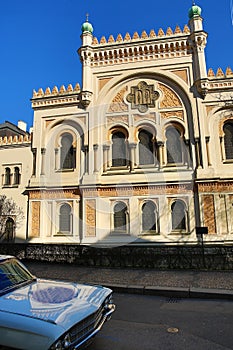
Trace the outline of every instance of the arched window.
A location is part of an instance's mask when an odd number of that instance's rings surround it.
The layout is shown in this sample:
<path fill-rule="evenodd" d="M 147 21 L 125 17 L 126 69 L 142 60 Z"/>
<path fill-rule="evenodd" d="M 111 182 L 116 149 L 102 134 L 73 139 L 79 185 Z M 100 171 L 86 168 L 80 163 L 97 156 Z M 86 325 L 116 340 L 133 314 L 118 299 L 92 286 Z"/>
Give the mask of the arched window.
<path fill-rule="evenodd" d="M 228 122 L 224 125 L 223 129 L 224 133 L 224 141 L 225 151 L 226 159 L 233 159 L 233 123 Z"/>
<path fill-rule="evenodd" d="M 124 166 L 127 165 L 126 146 L 126 137 L 124 133 L 119 131 L 115 132 L 114 132 L 112 136 L 112 166 L 116 167 L 120 166 Z"/>
<path fill-rule="evenodd" d="M 142 207 L 142 231 L 145 232 L 152 231 L 156 231 L 156 220 L 157 222 L 156 215 L 156 208 L 155 204 L 151 201 L 148 201 L 144 203 Z"/>
<path fill-rule="evenodd" d="M 15 167 L 14 170 L 14 185 L 19 185 L 20 183 L 20 171 L 19 167 Z"/>
<path fill-rule="evenodd" d="M 138 135 L 139 141 L 139 164 L 142 165 L 150 164 L 154 164 L 153 145 L 153 135 L 149 132 L 146 130 L 141 130 Z"/>
<path fill-rule="evenodd" d="M 64 233 L 71 233 L 71 220 L 72 218 L 71 209 L 70 205 L 66 203 L 66 204 L 61 205 L 60 209 L 59 218 L 59 232 Z"/>
<path fill-rule="evenodd" d="M 13 219 L 12 218 L 8 218 L 6 222 L 4 238 L 4 241 L 10 242 L 14 240 L 14 232 L 15 224 Z"/>
<path fill-rule="evenodd" d="M 176 163 L 182 163 L 183 160 L 182 153 L 181 134 L 179 130 L 174 127 L 169 127 L 166 132 L 166 136 L 167 140 L 166 142 L 167 154 L 167 162 L 171 164 Z"/>
<path fill-rule="evenodd" d="M 118 202 L 114 207 L 114 230 L 115 232 L 126 233 L 127 231 L 127 207 L 125 203 L 123 202 Z"/>
<path fill-rule="evenodd" d="M 186 230 L 186 210 L 185 205 L 183 201 L 178 200 L 174 202 L 173 203 L 171 207 L 172 217 L 172 229 L 173 231 L 180 230 Z"/>
<path fill-rule="evenodd" d="M 6 186 L 10 186 L 11 182 L 11 171 L 9 167 L 8 167 L 6 168 L 5 169 L 5 178 L 4 185 Z"/>
<path fill-rule="evenodd" d="M 75 167 L 75 150 L 73 146 L 73 139 L 72 135 L 67 133 L 62 136 L 61 143 L 61 169 L 74 169 Z"/>

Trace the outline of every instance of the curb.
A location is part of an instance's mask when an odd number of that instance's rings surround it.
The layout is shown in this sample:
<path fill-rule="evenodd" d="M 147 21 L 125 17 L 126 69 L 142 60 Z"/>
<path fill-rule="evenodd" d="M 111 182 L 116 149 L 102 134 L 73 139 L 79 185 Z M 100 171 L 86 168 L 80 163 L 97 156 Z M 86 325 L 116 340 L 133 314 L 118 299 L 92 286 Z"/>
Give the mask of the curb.
<path fill-rule="evenodd" d="M 111 284 L 107 284 L 103 283 L 102 285 L 113 290 L 113 292 L 120 293 L 135 294 L 157 296 L 171 297 L 182 298 L 188 298 L 211 299 L 218 299 L 233 300 L 233 290 L 217 289 L 194 288 L 194 287 L 189 288 L 175 287 L 150 286 L 129 285 Z"/>

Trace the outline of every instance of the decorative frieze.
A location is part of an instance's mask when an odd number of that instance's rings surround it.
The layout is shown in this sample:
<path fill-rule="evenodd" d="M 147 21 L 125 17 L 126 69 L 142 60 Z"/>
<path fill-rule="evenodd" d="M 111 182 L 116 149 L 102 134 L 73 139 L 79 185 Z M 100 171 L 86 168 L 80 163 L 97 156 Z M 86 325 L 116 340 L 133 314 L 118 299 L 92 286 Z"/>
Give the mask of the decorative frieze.
<path fill-rule="evenodd" d="M 212 182 L 198 183 L 198 191 L 201 193 L 214 193 L 229 192 L 233 192 L 233 182 L 231 181 L 224 181 L 220 182 Z"/>
<path fill-rule="evenodd" d="M 40 208 L 41 204 L 40 201 L 33 201 L 31 204 L 31 213 L 32 211 L 31 220 L 31 232 L 30 237 L 39 237 L 40 235 Z"/>
<path fill-rule="evenodd" d="M 86 229 L 85 236 L 88 237 L 95 237 L 96 235 L 96 202 L 93 198 L 93 200 L 86 200 L 85 205 L 85 215 L 86 213 L 85 228 Z"/>
<path fill-rule="evenodd" d="M 184 120 L 184 113 L 181 109 L 181 111 L 172 111 L 164 112 L 160 112 L 160 114 L 163 120 L 164 119 L 173 118 L 177 118 L 183 120 Z"/>
<path fill-rule="evenodd" d="M 80 198 L 80 194 L 78 189 L 65 189 L 59 190 L 53 189 L 55 190 L 30 190 L 29 193 L 29 198 L 30 200 L 37 199 L 75 199 Z"/>
<path fill-rule="evenodd" d="M 202 196 L 203 202 L 203 206 L 204 226 L 208 227 L 208 233 L 211 234 L 215 234 L 216 232 L 216 225 L 215 214 L 214 199 L 214 195 L 212 194 L 208 194 L 210 195 L 204 195 Z"/>

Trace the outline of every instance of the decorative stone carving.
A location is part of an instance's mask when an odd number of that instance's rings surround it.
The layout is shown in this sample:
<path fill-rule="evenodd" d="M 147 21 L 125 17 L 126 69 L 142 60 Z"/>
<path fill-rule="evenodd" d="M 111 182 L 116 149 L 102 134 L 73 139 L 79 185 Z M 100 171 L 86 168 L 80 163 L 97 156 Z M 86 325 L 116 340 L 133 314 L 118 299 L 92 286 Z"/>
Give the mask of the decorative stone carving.
<path fill-rule="evenodd" d="M 174 91 L 173 91 L 169 88 L 166 86 L 162 84 L 158 84 L 159 89 L 162 91 L 164 96 L 163 99 L 160 103 L 160 108 L 166 108 L 181 107 L 182 105 L 180 100 L 177 95 L 176 95 Z"/>
<path fill-rule="evenodd" d="M 216 233 L 215 211 L 214 204 L 214 196 L 211 194 L 207 195 L 203 195 L 203 203 L 204 221 L 204 226 L 207 226 L 210 234 Z"/>
<path fill-rule="evenodd" d="M 155 106 L 155 102 L 159 97 L 159 93 L 156 91 L 154 91 L 154 84 L 148 85 L 145 81 L 141 81 L 137 86 L 132 86 L 131 89 L 131 93 L 127 95 L 126 99 L 130 104 L 131 102 L 131 108 L 134 109 L 138 109 L 139 112 L 143 113 L 147 112 L 148 108 L 154 108 Z"/>
<path fill-rule="evenodd" d="M 31 237 L 39 237 L 40 235 L 40 204 L 42 204 L 38 201 L 33 201 L 32 204 L 32 224 L 31 233 Z"/>
<path fill-rule="evenodd" d="M 95 229 L 96 225 L 96 204 L 95 200 L 87 200 L 86 203 L 86 236 L 89 237 L 95 237 L 96 235 Z"/>
<path fill-rule="evenodd" d="M 169 111 L 167 112 L 162 112 L 160 113 L 162 118 L 165 119 L 173 117 L 178 118 L 182 120 L 184 120 L 184 112 L 182 111 L 175 111 L 173 112 Z"/>
<path fill-rule="evenodd" d="M 117 123 L 118 122 L 123 123 L 128 125 L 128 115 L 117 115 L 115 116 L 108 116 L 107 119 L 107 124 Z"/>
<path fill-rule="evenodd" d="M 117 94 L 113 99 L 109 107 L 108 113 L 109 112 L 119 112 L 128 111 L 128 107 L 124 101 L 124 95 L 127 90 L 127 86 L 126 86 L 117 93 Z"/>

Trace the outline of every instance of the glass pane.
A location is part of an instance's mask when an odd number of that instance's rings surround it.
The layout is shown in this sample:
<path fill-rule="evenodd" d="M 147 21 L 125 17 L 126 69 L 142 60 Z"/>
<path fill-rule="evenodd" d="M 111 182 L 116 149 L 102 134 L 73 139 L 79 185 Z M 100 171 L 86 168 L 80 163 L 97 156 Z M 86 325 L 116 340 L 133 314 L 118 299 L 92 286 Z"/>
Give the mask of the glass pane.
<path fill-rule="evenodd" d="M 145 231 L 156 230 L 155 215 L 155 204 L 151 202 L 146 202 L 148 203 L 144 203 L 142 209 L 142 230 Z"/>
<path fill-rule="evenodd" d="M 61 169 L 73 169 L 74 167 L 74 150 L 72 145 L 73 141 L 73 139 L 71 135 L 67 134 L 62 137 L 61 144 Z"/>
<path fill-rule="evenodd" d="M 175 230 L 182 230 L 186 229 L 185 211 L 185 207 L 183 203 L 180 201 L 176 201 L 176 202 L 172 204 L 172 229 Z"/>
<path fill-rule="evenodd" d="M 225 149 L 226 159 L 233 159 L 233 125 L 232 123 L 229 123 L 225 124 L 223 129 L 224 131 L 224 141 Z"/>
<path fill-rule="evenodd" d="M 121 202 L 117 204 L 116 204 L 114 208 L 114 229 L 115 231 L 126 232 L 126 213 L 127 209 L 125 204 Z"/>
<path fill-rule="evenodd" d="M 147 131 L 143 130 L 139 132 L 139 164 L 143 165 L 146 164 L 153 164 L 154 162 L 153 149 L 153 145 L 152 138 L 153 138 L 152 134 Z"/>
<path fill-rule="evenodd" d="M 180 134 L 178 130 L 174 128 L 171 128 L 167 130 L 166 134 L 167 140 L 166 144 L 167 150 L 167 162 L 170 163 L 182 163 L 182 152 Z"/>
<path fill-rule="evenodd" d="M 65 204 L 61 206 L 60 211 L 60 219 L 59 228 L 60 232 L 70 232 L 70 226 L 71 226 L 70 222 L 71 216 L 70 218 L 71 212 L 71 207 L 67 204 Z"/>
<path fill-rule="evenodd" d="M 112 165 L 115 166 L 125 166 L 126 164 L 126 150 L 125 135 L 121 132 L 117 132 L 113 134 L 112 139 Z"/>

